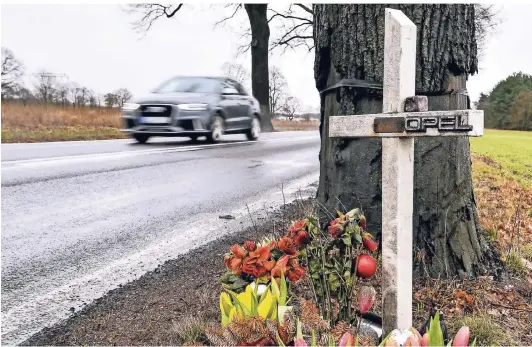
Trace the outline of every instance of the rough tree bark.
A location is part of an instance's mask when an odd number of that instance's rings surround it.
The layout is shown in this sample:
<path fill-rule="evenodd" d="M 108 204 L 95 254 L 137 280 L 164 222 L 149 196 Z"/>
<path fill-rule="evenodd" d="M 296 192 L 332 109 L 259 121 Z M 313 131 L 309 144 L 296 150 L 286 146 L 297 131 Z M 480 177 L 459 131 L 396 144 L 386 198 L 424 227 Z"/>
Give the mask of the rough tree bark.
<path fill-rule="evenodd" d="M 418 27 L 417 50 L 416 91 L 429 93 L 429 110 L 465 109 L 469 107 L 467 95 L 459 93 L 441 95 L 445 91 L 465 89 L 467 76 L 477 72 L 477 48 L 475 36 L 474 5 L 402 5 L 359 5 L 355 4 L 342 5 L 314 4 L 315 69 L 316 88 L 321 91 L 345 78 L 383 82 L 384 8 L 389 7 L 402 10 Z M 490 272 L 500 274 L 502 267 L 499 256 L 490 246 L 479 226 L 472 184 L 469 139 L 452 137 L 415 139 L 414 215 L 413 219 L 415 276 L 472 277 Z M 380 238 L 381 226 L 381 141 L 377 139 L 328 139 L 328 117 L 334 115 L 382 113 L 382 93 L 350 88 L 341 88 L 331 93 L 321 95 L 321 121 L 320 182 L 317 196 L 322 208 L 322 217 L 329 211 L 342 210 L 343 206 L 363 208 L 368 219 L 368 228 Z"/>
<path fill-rule="evenodd" d="M 268 64 L 269 48 L 269 40 L 270 32 L 267 15 L 267 4 L 245 4 L 245 9 L 248 15 L 252 35 L 251 50 L 252 67 L 251 71 L 252 87 L 252 91 L 253 95 L 259 102 L 261 110 L 261 125 L 262 131 L 268 132 L 273 131 L 273 127 L 269 110 L 269 68 Z"/>

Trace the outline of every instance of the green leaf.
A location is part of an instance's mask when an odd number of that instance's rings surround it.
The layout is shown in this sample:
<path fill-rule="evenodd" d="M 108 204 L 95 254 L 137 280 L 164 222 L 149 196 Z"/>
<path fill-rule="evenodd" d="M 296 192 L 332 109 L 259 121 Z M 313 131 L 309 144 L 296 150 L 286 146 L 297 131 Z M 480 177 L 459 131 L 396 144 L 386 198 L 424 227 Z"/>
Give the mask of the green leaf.
<path fill-rule="evenodd" d="M 472 343 L 471 345 L 470 343 L 470 347 L 475 347 L 477 342 L 477 338 L 475 337 Z"/>
<path fill-rule="evenodd" d="M 311 330 L 311 342 L 310 346 L 317 346 L 315 332 L 314 330 Z"/>
<path fill-rule="evenodd" d="M 389 338 L 391 334 L 391 333 L 389 334 L 383 339 L 379 345 L 379 347 L 383 347 Z"/>
<path fill-rule="evenodd" d="M 433 319 L 431 319 L 428 333 L 429 335 L 429 346 L 444 346 L 444 342 L 443 335 L 440 324 L 439 316 L 439 312 L 437 312 Z"/>
<path fill-rule="evenodd" d="M 329 274 L 328 279 L 329 285 L 332 291 L 336 291 L 340 286 L 340 280 L 339 276 L 335 273 L 330 273 L 330 276 Z"/>
<path fill-rule="evenodd" d="M 279 305 L 286 305 L 287 295 L 288 297 L 288 290 L 286 280 L 284 275 L 284 271 L 281 271 L 280 290 L 280 294 Z"/>
<path fill-rule="evenodd" d="M 285 347 L 285 345 L 279 335 L 278 331 L 276 331 L 276 340 L 279 347 Z"/>
<path fill-rule="evenodd" d="M 335 347 L 335 342 L 331 334 L 330 336 L 329 334 L 328 339 L 328 346 L 331 347 Z"/>
<path fill-rule="evenodd" d="M 235 281 L 234 281 L 230 287 L 232 290 L 236 290 L 241 289 L 247 285 L 249 283 L 239 278 Z"/>
<path fill-rule="evenodd" d="M 349 233 L 345 233 L 342 238 L 343 243 L 347 246 L 351 246 L 352 245 L 351 240 L 351 235 Z"/>
<path fill-rule="evenodd" d="M 262 302 L 266 297 L 271 288 L 271 282 L 267 287 L 263 294 L 261 295 L 260 299 L 259 304 L 262 303 Z"/>
<path fill-rule="evenodd" d="M 359 229 L 358 231 L 354 233 L 354 237 L 357 244 L 362 244 L 362 239 Z"/>

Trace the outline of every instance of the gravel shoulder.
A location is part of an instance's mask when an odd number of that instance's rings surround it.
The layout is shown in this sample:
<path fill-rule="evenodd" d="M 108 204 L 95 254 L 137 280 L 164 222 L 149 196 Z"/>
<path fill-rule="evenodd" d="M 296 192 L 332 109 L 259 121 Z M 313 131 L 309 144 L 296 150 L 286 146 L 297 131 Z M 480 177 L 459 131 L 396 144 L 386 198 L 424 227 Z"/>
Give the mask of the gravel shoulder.
<path fill-rule="evenodd" d="M 220 289 L 219 277 L 224 273 L 223 255 L 231 245 L 250 239 L 257 240 L 269 235 L 278 235 L 284 233 L 290 221 L 300 218 L 308 213 L 312 207 L 312 199 L 300 199 L 275 212 L 268 221 L 256 222 L 254 226 L 218 239 L 167 262 L 138 279 L 109 292 L 103 297 L 96 300 L 79 311 L 72 314 L 70 318 L 51 327 L 42 330 L 22 343 L 22 345 L 172 345 L 181 344 L 174 328 L 176 323 L 188 317 L 199 317 L 209 321 L 219 321 L 218 297 Z"/>

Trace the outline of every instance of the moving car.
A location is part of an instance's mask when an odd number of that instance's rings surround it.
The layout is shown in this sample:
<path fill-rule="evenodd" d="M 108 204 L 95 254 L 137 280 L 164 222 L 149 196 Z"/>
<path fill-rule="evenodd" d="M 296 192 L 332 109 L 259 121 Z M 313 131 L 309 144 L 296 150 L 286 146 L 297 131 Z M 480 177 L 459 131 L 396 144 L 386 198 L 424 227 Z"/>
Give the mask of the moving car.
<path fill-rule="evenodd" d="M 122 132 L 128 134 L 140 143 L 146 143 L 150 137 L 158 136 L 169 137 L 189 137 L 194 140 L 201 136 L 205 136 L 209 142 L 214 143 L 219 142 L 222 134 L 245 134 L 249 140 L 258 140 L 260 133 L 260 109 L 258 101 L 253 97 L 247 94 L 241 84 L 230 78 L 222 77 L 202 77 L 178 76 L 168 80 L 155 89 L 147 96 L 134 99 L 123 105 L 122 110 L 123 127 Z"/>

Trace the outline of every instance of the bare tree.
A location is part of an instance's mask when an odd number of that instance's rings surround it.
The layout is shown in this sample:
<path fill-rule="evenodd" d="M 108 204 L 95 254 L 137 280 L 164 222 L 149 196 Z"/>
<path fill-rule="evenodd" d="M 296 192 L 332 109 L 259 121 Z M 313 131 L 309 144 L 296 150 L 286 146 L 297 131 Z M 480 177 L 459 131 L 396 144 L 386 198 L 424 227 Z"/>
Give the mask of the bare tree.
<path fill-rule="evenodd" d="M 287 84 L 286 79 L 278 67 L 272 66 L 269 72 L 269 96 L 270 114 L 274 115 L 280 111 L 286 98 L 286 94 Z"/>
<path fill-rule="evenodd" d="M 222 70 L 225 76 L 232 78 L 246 87 L 249 87 L 250 78 L 250 74 L 248 70 L 241 64 L 225 62 L 222 66 Z"/>
<path fill-rule="evenodd" d="M 127 102 L 132 96 L 132 95 L 130 91 L 124 88 L 121 88 L 114 92 L 114 93 L 116 96 L 116 101 L 119 107 L 122 107 L 126 101 Z"/>
<path fill-rule="evenodd" d="M 56 78 L 56 74 L 51 73 L 44 70 L 33 75 L 35 76 L 34 85 L 36 92 L 37 96 L 41 102 L 47 104 L 52 103 L 55 97 L 57 91 L 56 89 L 57 83 Z"/>
<path fill-rule="evenodd" d="M 271 49 L 280 48 L 284 51 L 288 48 L 295 49 L 300 47 L 304 47 L 309 51 L 314 50 L 313 29 L 314 13 L 310 4 L 290 4 L 287 8 L 282 11 L 270 8 L 270 15 L 268 22 L 272 25 L 277 24 L 276 29 L 280 30 L 280 35 L 272 40 L 270 45 Z"/>
<path fill-rule="evenodd" d="M 117 95 L 113 93 L 108 93 L 104 95 L 104 102 L 106 106 L 107 107 L 111 108 L 119 104 Z"/>
<path fill-rule="evenodd" d="M 494 5 L 488 4 L 475 4 L 474 8 L 475 12 L 475 35 L 476 35 L 478 51 L 480 55 L 483 53 L 486 42 L 487 37 L 492 33 L 501 22 L 500 15 L 499 17 L 500 12 Z"/>
<path fill-rule="evenodd" d="M 2 47 L 1 50 L 1 90 L 2 100 L 6 96 L 14 93 L 19 83 L 24 71 L 24 68 L 21 62 L 16 59 L 12 51 L 6 48 Z"/>
<path fill-rule="evenodd" d="M 283 104 L 282 107 L 282 111 L 290 121 L 297 117 L 297 113 L 301 110 L 300 109 L 301 106 L 299 101 L 296 97 L 290 96 L 285 99 Z"/>
<path fill-rule="evenodd" d="M 21 101 L 23 105 L 27 105 L 30 99 L 34 97 L 33 96 L 30 90 L 24 87 L 19 87 L 16 92 L 17 98 Z"/>
<path fill-rule="evenodd" d="M 59 83 L 57 87 L 57 91 L 56 96 L 58 100 L 58 104 L 59 102 L 63 107 L 69 104 L 69 96 L 71 87 L 69 83 Z"/>

